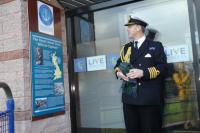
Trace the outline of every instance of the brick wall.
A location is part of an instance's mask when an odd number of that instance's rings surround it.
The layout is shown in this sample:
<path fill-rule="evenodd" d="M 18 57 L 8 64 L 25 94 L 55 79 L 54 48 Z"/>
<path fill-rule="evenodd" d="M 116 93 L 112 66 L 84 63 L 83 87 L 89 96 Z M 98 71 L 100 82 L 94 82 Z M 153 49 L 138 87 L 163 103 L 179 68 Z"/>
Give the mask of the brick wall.
<path fill-rule="evenodd" d="M 19 0 L 14 0 L 8 3 L 0 4 L 0 82 L 6 82 L 10 87 L 14 97 L 15 103 L 15 129 L 16 133 L 56 133 L 54 132 L 63 133 L 71 133 L 69 102 L 70 104 L 69 93 L 68 79 L 67 62 L 67 57 L 66 36 L 64 11 L 62 11 L 62 31 L 64 62 L 64 77 L 65 85 L 66 113 L 63 115 L 57 116 L 36 121 L 33 122 L 31 119 L 31 74 L 29 52 L 29 36 L 28 23 L 27 1 Z M 5 102 L 5 96 L 4 92 L 0 89 L 0 111 L 6 108 L 3 102 Z"/>
<path fill-rule="evenodd" d="M 15 0 L 0 0 L 0 4 L 4 4 L 10 2 Z"/>

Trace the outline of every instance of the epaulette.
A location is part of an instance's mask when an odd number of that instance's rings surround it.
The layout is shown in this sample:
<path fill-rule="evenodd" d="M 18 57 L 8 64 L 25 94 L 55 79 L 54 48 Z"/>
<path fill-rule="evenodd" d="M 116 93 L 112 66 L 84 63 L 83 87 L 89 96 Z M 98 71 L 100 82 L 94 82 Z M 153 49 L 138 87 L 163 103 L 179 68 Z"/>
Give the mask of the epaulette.
<path fill-rule="evenodd" d="M 131 42 L 121 45 L 124 47 L 124 46 L 128 46 L 131 45 Z"/>

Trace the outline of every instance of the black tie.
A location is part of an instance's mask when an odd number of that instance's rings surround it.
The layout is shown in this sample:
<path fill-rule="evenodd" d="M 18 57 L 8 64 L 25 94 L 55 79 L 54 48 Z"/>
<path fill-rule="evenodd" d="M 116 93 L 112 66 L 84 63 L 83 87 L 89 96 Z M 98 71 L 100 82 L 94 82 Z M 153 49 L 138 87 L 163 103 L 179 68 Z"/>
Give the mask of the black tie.
<path fill-rule="evenodd" d="M 134 41 L 134 47 L 137 51 L 138 49 L 138 41 Z"/>

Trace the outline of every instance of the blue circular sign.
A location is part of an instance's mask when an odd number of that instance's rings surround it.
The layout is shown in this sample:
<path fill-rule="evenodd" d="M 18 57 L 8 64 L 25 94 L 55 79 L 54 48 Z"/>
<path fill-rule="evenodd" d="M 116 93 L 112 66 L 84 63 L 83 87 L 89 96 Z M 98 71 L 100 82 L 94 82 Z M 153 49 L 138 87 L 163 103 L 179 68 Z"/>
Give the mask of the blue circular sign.
<path fill-rule="evenodd" d="M 39 16 L 43 24 L 47 25 L 48 26 L 52 24 L 53 20 L 53 15 L 50 8 L 46 5 L 41 5 L 39 9 Z"/>

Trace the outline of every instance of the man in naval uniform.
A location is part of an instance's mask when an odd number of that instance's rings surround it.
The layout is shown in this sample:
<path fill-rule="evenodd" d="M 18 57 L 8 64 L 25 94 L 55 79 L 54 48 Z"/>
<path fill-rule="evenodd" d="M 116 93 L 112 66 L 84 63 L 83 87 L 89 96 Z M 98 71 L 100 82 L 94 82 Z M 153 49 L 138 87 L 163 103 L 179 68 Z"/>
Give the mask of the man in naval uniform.
<path fill-rule="evenodd" d="M 143 20 L 139 18 L 130 17 L 127 24 L 124 25 L 127 26 L 128 36 L 131 41 L 130 43 L 124 45 L 121 50 L 120 54 L 120 58 L 118 59 L 114 69 L 117 77 L 123 81 L 122 90 L 123 88 L 122 96 L 123 108 L 125 125 L 126 129 L 126 133 L 161 133 L 161 125 L 162 121 L 161 119 L 163 99 L 163 93 L 164 85 L 163 81 L 166 70 L 167 72 L 167 67 L 166 56 L 164 52 L 164 48 L 160 42 L 153 41 L 147 38 L 144 33 L 145 29 L 148 24 Z M 129 72 L 124 72 L 121 67 L 123 63 L 129 64 Z M 133 81 L 135 82 L 132 85 L 131 82 Z"/>

